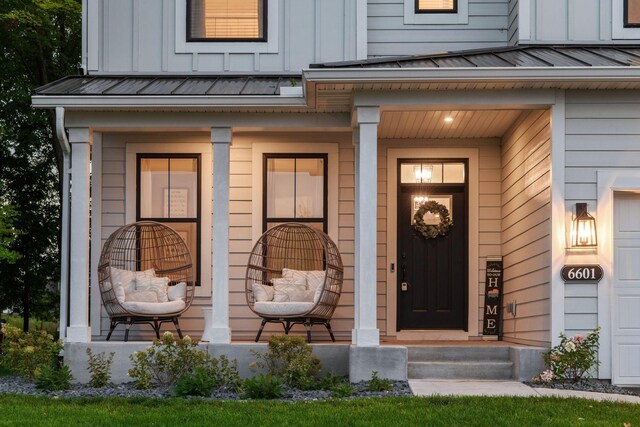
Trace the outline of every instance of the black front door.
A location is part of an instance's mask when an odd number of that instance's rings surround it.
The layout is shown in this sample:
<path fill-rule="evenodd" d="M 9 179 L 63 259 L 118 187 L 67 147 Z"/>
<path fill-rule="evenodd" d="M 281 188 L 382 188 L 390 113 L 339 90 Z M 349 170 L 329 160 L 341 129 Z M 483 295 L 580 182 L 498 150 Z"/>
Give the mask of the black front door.
<path fill-rule="evenodd" d="M 466 162 L 458 160 L 457 164 L 464 168 L 464 178 L 452 180 L 461 182 L 449 182 L 441 177 L 438 183 L 404 183 L 402 178 L 399 174 L 397 230 L 398 241 L 397 330 L 422 329 L 468 329 L 468 211 Z M 434 200 L 446 206 L 450 211 L 453 223 L 447 235 L 434 238 L 426 238 L 413 228 L 413 216 L 416 209 L 424 199 Z M 452 161 L 444 161 L 420 160 L 438 166 Z M 438 218 L 431 218 L 431 223 L 437 223 Z M 401 160 L 405 165 L 408 160 Z"/>

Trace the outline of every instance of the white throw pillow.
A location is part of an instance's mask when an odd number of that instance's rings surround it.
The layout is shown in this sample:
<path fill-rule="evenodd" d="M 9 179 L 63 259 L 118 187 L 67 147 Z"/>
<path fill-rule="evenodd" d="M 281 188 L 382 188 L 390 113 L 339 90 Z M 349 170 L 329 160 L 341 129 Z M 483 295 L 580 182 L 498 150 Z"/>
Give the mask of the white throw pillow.
<path fill-rule="evenodd" d="M 137 277 L 135 281 L 135 291 L 155 291 L 158 296 L 158 302 L 168 302 L 168 286 L 170 279 L 166 277 Z"/>
<path fill-rule="evenodd" d="M 284 268 L 282 271 L 282 278 L 290 281 L 297 282 L 303 282 L 307 287 L 306 283 L 307 277 L 307 271 L 294 270 L 292 269 Z"/>
<path fill-rule="evenodd" d="M 275 290 L 273 300 L 275 302 L 312 302 L 315 292 L 307 290 L 304 282 L 298 281 L 292 281 L 284 278 L 273 280 Z"/>
<path fill-rule="evenodd" d="M 316 303 L 320 300 L 322 294 L 324 289 L 324 282 L 319 286 L 318 286 L 314 292 L 313 302 Z"/>
<path fill-rule="evenodd" d="M 273 300 L 275 291 L 273 286 L 270 286 L 257 283 L 253 283 L 252 286 L 253 295 L 256 302 L 267 302 Z"/>
<path fill-rule="evenodd" d="M 111 275 L 111 283 L 120 283 L 126 292 L 131 292 L 135 290 L 135 282 L 136 278 L 149 277 L 155 277 L 155 269 L 150 269 L 143 271 L 135 271 L 119 269 L 113 267 L 110 269 Z"/>
<path fill-rule="evenodd" d="M 114 291 L 117 301 L 121 304 L 123 304 L 126 300 L 126 294 L 124 289 L 122 285 L 122 283 L 118 282 L 114 284 Z"/>
<path fill-rule="evenodd" d="M 326 271 L 308 271 L 306 273 L 307 285 L 308 289 L 313 290 L 317 290 L 318 287 L 323 286 L 325 281 L 326 275 Z"/>
<path fill-rule="evenodd" d="M 185 282 L 181 282 L 173 286 L 169 286 L 167 292 L 168 300 L 171 301 L 182 300 L 184 301 L 186 297 L 187 284 Z"/>
<path fill-rule="evenodd" d="M 154 303 L 158 303 L 158 296 L 157 292 L 153 291 L 135 291 L 126 294 L 126 302 L 141 302 Z"/>

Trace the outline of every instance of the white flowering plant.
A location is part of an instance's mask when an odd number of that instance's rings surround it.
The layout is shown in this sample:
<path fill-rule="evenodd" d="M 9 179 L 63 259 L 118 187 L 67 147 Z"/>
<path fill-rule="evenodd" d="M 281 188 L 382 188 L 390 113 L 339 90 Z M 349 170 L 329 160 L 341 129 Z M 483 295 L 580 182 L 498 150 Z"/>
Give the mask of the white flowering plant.
<path fill-rule="evenodd" d="M 21 329 L 5 324 L 1 327 L 4 335 L 3 355 L 0 359 L 0 365 L 28 380 L 33 380 L 41 374 L 44 368 L 52 368 L 57 366 L 60 353 L 63 347 L 62 341 L 56 339 L 44 330 L 36 330 L 25 333 Z"/>
<path fill-rule="evenodd" d="M 560 335 L 560 343 L 546 352 L 543 356 L 547 369 L 539 375 L 534 378 L 534 382 L 545 383 L 550 383 L 556 381 L 563 383 L 570 382 L 575 383 L 589 376 L 599 364 L 598 356 L 600 327 L 599 327 L 585 335 L 577 334 L 572 337 L 568 337 L 562 333 Z"/>

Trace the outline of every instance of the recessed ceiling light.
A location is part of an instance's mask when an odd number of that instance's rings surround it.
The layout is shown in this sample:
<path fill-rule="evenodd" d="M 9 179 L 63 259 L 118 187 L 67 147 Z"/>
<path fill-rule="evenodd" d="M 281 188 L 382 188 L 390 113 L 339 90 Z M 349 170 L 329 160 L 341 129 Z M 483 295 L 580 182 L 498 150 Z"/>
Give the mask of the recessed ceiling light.
<path fill-rule="evenodd" d="M 454 121 L 453 117 L 445 117 L 444 120 L 447 123 L 452 123 Z"/>

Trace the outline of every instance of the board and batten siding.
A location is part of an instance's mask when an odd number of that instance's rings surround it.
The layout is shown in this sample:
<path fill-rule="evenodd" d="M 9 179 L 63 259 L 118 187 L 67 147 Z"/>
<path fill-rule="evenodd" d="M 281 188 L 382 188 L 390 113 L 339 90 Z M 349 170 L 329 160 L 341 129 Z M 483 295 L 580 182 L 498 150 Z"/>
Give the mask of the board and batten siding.
<path fill-rule="evenodd" d="M 469 302 L 477 308 L 478 318 L 478 327 L 480 331 L 483 317 L 482 307 L 484 299 L 486 257 L 500 255 L 501 251 L 500 225 L 501 221 L 501 166 L 500 139 L 449 139 L 435 140 L 413 139 L 382 139 L 380 143 L 378 161 L 378 222 L 377 229 L 378 247 L 377 264 L 378 316 L 381 335 L 384 331 L 394 336 L 396 331 L 388 331 L 386 325 L 386 314 L 380 310 L 386 309 L 387 293 L 387 269 L 391 261 L 386 258 L 387 251 L 386 246 L 388 239 L 396 239 L 396 231 L 386 229 L 387 223 L 387 150 L 398 148 L 436 148 L 440 149 L 455 148 L 477 148 L 479 153 L 478 161 L 479 165 L 479 193 L 478 197 L 479 205 L 479 234 L 478 238 L 479 248 L 479 259 L 477 277 L 478 283 L 477 292 L 469 297 Z"/>
<path fill-rule="evenodd" d="M 90 74 L 181 73 L 252 73 L 257 72 L 280 73 L 298 73 L 311 63 L 350 60 L 356 59 L 356 0 L 282 0 L 270 1 L 269 5 L 276 5 L 278 34 L 276 48 L 266 49 L 251 48 L 245 43 L 225 43 L 226 48 L 216 47 L 216 43 L 206 43 L 209 47 L 203 48 L 202 43 L 188 43 L 187 51 L 196 50 L 201 52 L 184 52 L 176 40 L 176 2 L 182 8 L 185 0 L 88 0 L 88 9 L 87 67 Z"/>
<path fill-rule="evenodd" d="M 509 0 L 469 0 L 469 24 L 449 24 L 441 25 L 419 24 L 404 24 L 404 0 L 368 0 L 368 55 L 372 57 L 381 56 L 414 55 L 445 51 L 450 51 L 507 46 L 508 40 L 508 34 Z"/>
<path fill-rule="evenodd" d="M 509 0 L 508 5 L 509 14 L 508 15 L 508 45 L 512 46 L 517 44 L 519 37 L 519 29 L 518 25 L 519 13 L 519 0 Z"/>
<path fill-rule="evenodd" d="M 565 192 L 567 219 L 568 221 L 576 203 L 587 202 L 589 211 L 595 216 L 597 201 L 597 171 L 616 169 L 640 169 L 640 91 L 610 91 L 604 92 L 566 91 Z M 598 284 L 566 284 L 565 289 L 565 330 L 568 335 L 588 332 L 598 326 Z M 597 263 L 597 257 L 582 256 L 570 253 L 567 257 L 567 263 Z"/>
<path fill-rule="evenodd" d="M 504 304 L 513 301 L 517 302 L 516 317 L 504 311 L 503 320 L 504 339 L 511 342 L 539 345 L 550 345 L 550 336 L 551 220 L 551 134 L 550 111 L 524 112 L 503 138 L 502 147 L 502 251 L 504 266 Z"/>

